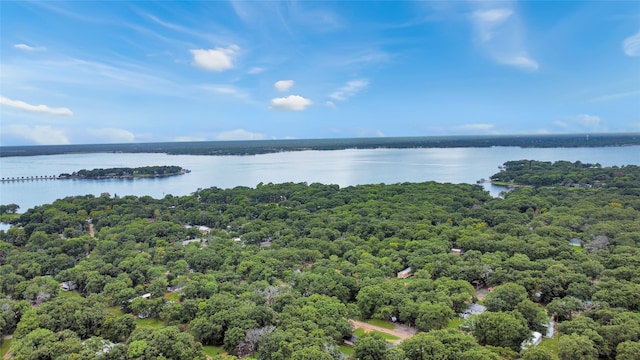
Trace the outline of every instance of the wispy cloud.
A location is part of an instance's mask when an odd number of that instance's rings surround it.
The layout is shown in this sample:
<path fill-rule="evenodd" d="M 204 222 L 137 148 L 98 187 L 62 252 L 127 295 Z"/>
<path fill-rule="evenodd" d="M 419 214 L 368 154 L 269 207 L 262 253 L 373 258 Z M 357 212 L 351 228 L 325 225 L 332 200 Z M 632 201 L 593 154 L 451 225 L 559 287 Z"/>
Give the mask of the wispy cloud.
<path fill-rule="evenodd" d="M 640 90 L 633 90 L 635 91 L 631 91 L 604 95 L 591 99 L 590 102 L 603 102 L 612 101 L 628 97 L 639 96 L 640 96 Z"/>
<path fill-rule="evenodd" d="M 256 133 L 247 131 L 243 129 L 237 129 L 235 130 L 227 131 L 219 133 L 216 137 L 216 140 L 259 140 L 266 139 L 265 135 L 261 133 Z"/>
<path fill-rule="evenodd" d="M 597 127 L 601 124 L 601 119 L 598 115 L 581 114 L 577 115 L 566 116 L 554 122 L 554 125 L 561 128 L 569 128 L 577 125 L 581 127 L 588 128 L 592 128 Z"/>
<path fill-rule="evenodd" d="M 247 72 L 247 74 L 252 75 L 254 75 L 259 74 L 265 71 L 265 69 L 261 67 L 251 67 Z"/>
<path fill-rule="evenodd" d="M 21 138 L 32 142 L 39 145 L 46 145 L 69 144 L 70 142 L 68 137 L 65 131 L 60 129 L 55 129 L 50 126 L 32 126 L 20 124 L 13 124 L 9 125 L 4 125 L 0 128 L 0 132 L 5 135 Z"/>
<path fill-rule="evenodd" d="M 640 56 L 640 31 L 635 34 L 628 37 L 624 40 L 622 44 L 623 50 L 627 56 L 637 57 Z"/>
<path fill-rule="evenodd" d="M 205 70 L 219 72 L 228 70 L 234 67 L 234 61 L 240 51 L 240 47 L 236 45 L 232 45 L 226 48 L 204 49 L 194 49 L 190 50 L 194 58 L 193 63 L 196 66 Z"/>
<path fill-rule="evenodd" d="M 115 142 L 133 142 L 136 138 L 134 134 L 127 130 L 114 128 L 100 128 L 98 129 L 87 129 L 87 133 L 91 136 L 100 139 L 100 141 Z"/>
<path fill-rule="evenodd" d="M 14 48 L 25 51 L 30 52 L 46 51 L 46 48 L 44 47 L 39 46 L 35 47 L 24 44 L 20 43 L 22 44 L 16 44 L 15 43 Z"/>
<path fill-rule="evenodd" d="M 311 100 L 297 95 L 288 95 L 290 96 L 279 98 L 275 98 L 271 100 L 271 105 L 270 109 L 278 111 L 300 111 L 305 109 L 313 103 Z"/>
<path fill-rule="evenodd" d="M 294 80 L 279 80 L 281 81 L 277 81 L 274 85 L 274 87 L 277 91 L 282 92 L 289 90 L 294 84 L 295 83 Z"/>
<path fill-rule="evenodd" d="M 495 125 L 491 124 L 465 124 L 457 126 L 451 128 L 451 130 L 458 131 L 484 131 L 491 130 L 495 128 Z"/>
<path fill-rule="evenodd" d="M 528 54 L 524 45 L 521 25 L 518 21 L 515 11 L 507 6 L 485 9 L 480 9 L 473 11 L 469 18 L 474 26 L 476 36 L 481 46 L 496 63 L 519 68 L 525 70 L 534 71 L 539 68 L 539 63 Z"/>
<path fill-rule="evenodd" d="M 250 96 L 247 92 L 243 90 L 230 85 L 203 85 L 198 87 L 206 91 L 210 91 L 219 94 L 232 96 L 242 100 L 249 100 Z"/>
<path fill-rule="evenodd" d="M 346 100 L 351 97 L 355 95 L 367 87 L 369 84 L 368 80 L 364 79 L 358 79 L 352 80 L 347 82 L 345 86 L 342 87 L 329 95 L 329 97 L 335 100 L 342 101 Z"/>
<path fill-rule="evenodd" d="M 72 111 L 66 107 L 54 108 L 50 107 L 46 105 L 34 105 L 18 100 L 14 100 L 7 98 L 3 96 L 0 96 L 0 104 L 11 107 L 31 112 L 44 113 L 44 114 L 69 116 L 73 115 Z"/>
<path fill-rule="evenodd" d="M 522 54 L 523 55 L 517 55 L 501 57 L 496 60 L 503 64 L 521 68 L 524 69 L 533 71 L 537 70 L 539 66 L 537 62 L 526 55 Z"/>
<path fill-rule="evenodd" d="M 493 36 L 496 27 L 507 20 L 507 19 L 513 15 L 513 11 L 511 9 L 503 8 L 494 8 L 496 9 L 484 10 L 477 10 L 472 13 L 471 17 L 478 28 L 480 39 L 484 42 L 491 40 Z"/>
<path fill-rule="evenodd" d="M 333 108 L 331 109 L 336 109 L 336 106 L 334 102 L 332 101 L 326 101 L 325 104 L 327 107 Z"/>

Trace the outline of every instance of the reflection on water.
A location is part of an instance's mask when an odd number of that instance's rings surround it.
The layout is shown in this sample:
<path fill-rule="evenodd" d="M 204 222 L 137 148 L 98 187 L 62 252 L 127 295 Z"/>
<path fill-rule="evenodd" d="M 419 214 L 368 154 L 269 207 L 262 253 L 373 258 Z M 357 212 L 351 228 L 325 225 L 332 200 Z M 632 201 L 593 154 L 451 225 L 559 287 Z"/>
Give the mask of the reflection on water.
<path fill-rule="evenodd" d="M 66 196 L 90 194 L 99 195 L 106 192 L 112 195 L 149 195 L 156 198 L 161 198 L 168 194 L 177 196 L 190 194 L 199 188 L 217 187 L 224 188 L 243 186 L 255 187 L 258 183 L 315 182 L 345 186 L 362 184 L 434 181 L 454 183 L 474 183 L 481 178 L 489 178 L 505 161 L 525 159 L 547 161 L 566 160 L 599 163 L 604 166 L 634 164 L 640 165 L 640 147 L 526 149 L 505 147 L 477 148 L 382 149 L 290 152 L 247 156 L 201 156 L 154 154 L 80 154 L 0 158 L 0 177 L 10 177 L 54 175 L 85 169 L 120 167 L 134 167 L 156 165 L 178 165 L 193 171 L 189 174 L 167 178 L 140 179 L 124 181 L 115 179 L 95 180 L 46 180 L 4 183 L 0 184 L 0 204 L 16 203 L 21 206 L 21 212 L 36 205 L 47 203 Z M 495 196 L 504 189 L 488 184 L 482 185 Z"/>

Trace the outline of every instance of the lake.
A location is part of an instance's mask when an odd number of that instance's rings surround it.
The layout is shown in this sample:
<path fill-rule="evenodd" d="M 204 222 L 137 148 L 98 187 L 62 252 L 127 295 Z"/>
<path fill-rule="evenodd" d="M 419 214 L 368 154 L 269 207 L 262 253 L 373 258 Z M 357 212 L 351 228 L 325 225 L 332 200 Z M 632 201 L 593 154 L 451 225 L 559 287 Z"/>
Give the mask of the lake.
<path fill-rule="evenodd" d="M 177 165 L 192 171 L 188 174 L 166 178 L 120 180 L 116 179 L 96 180 L 45 180 L 0 183 L 0 204 L 17 203 L 21 213 L 34 206 L 52 202 L 65 196 L 108 193 L 112 195 L 148 195 L 159 199 L 168 194 L 178 196 L 190 194 L 198 189 L 211 187 L 230 188 L 237 186 L 255 187 L 259 183 L 305 182 L 310 183 L 316 182 L 344 186 L 363 184 L 435 181 L 446 183 L 475 183 L 478 179 L 491 177 L 505 161 L 526 159 L 545 161 L 567 160 L 601 164 L 605 166 L 640 165 L 640 146 L 584 148 L 529 148 L 507 147 L 473 148 L 377 149 L 287 152 L 246 156 L 219 156 L 114 153 L 99 153 L 0 158 L 0 178 L 59 175 L 85 169 L 120 167 L 137 167 L 153 165 Z M 482 184 L 494 197 L 505 189 L 489 184 Z"/>

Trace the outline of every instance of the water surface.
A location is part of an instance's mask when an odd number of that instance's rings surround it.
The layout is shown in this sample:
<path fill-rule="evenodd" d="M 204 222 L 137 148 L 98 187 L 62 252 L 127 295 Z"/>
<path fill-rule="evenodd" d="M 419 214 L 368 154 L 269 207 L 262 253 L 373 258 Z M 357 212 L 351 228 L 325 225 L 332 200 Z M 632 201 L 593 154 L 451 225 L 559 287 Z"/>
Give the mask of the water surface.
<path fill-rule="evenodd" d="M 21 206 L 20 213 L 28 208 L 71 195 L 99 194 L 149 196 L 161 198 L 168 194 L 178 196 L 190 194 L 198 189 L 211 187 L 230 188 L 237 186 L 255 187 L 258 183 L 315 182 L 345 186 L 362 184 L 434 181 L 446 183 L 474 183 L 481 178 L 489 178 L 505 161 L 525 159 L 545 161 L 567 160 L 601 164 L 605 166 L 640 165 L 640 146 L 623 147 L 583 148 L 529 148 L 507 147 L 477 148 L 375 149 L 287 152 L 246 156 L 220 156 L 112 153 L 75 154 L 0 158 L 0 177 L 6 178 L 11 177 L 56 175 L 86 169 L 120 167 L 135 167 L 155 165 L 176 165 L 192 170 L 189 174 L 166 178 L 120 180 L 116 179 L 94 180 L 48 180 L 0 183 L 0 204 L 16 203 Z M 504 189 L 484 183 L 485 188 L 494 196 Z"/>

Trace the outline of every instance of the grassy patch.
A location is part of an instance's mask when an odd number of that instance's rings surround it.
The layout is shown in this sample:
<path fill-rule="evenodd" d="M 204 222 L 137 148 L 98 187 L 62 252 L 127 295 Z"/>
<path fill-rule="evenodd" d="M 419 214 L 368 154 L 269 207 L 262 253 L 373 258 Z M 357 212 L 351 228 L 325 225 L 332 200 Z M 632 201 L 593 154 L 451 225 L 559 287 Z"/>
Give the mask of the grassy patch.
<path fill-rule="evenodd" d="M 393 330 L 395 329 L 395 325 L 391 322 L 384 320 L 375 319 L 371 319 L 367 321 L 365 321 L 369 324 L 383 328 L 391 330 Z"/>
<path fill-rule="evenodd" d="M 558 355 L 559 351 L 558 346 L 558 338 L 557 336 L 553 338 L 543 338 L 541 342 L 538 346 L 548 349 L 556 355 Z"/>
<path fill-rule="evenodd" d="M 208 346 L 203 346 L 203 353 L 208 356 L 213 357 L 219 355 L 220 355 L 226 352 L 222 347 L 207 345 Z"/>
<path fill-rule="evenodd" d="M 354 353 L 354 351 L 353 347 L 345 345 L 339 345 L 338 347 L 341 353 L 346 355 L 350 355 Z"/>
<path fill-rule="evenodd" d="M 165 324 L 160 320 L 155 319 L 151 318 L 141 319 L 136 317 L 136 323 L 137 327 L 146 328 L 150 328 L 155 329 L 162 328 Z"/>
<path fill-rule="evenodd" d="M 464 319 L 457 317 L 458 318 L 451 319 L 449 322 L 447 327 L 450 329 L 453 329 L 458 330 L 460 325 L 465 321 Z"/>
<path fill-rule="evenodd" d="M 58 296 L 66 298 L 79 298 L 81 297 L 79 293 L 76 291 L 67 291 L 59 290 L 58 295 Z"/>
<path fill-rule="evenodd" d="M 0 358 L 3 358 L 5 354 L 9 351 L 12 340 L 10 339 L 8 340 L 4 340 L 3 344 L 1 345 L 0 346 Z"/>
<path fill-rule="evenodd" d="M 173 293 L 167 293 L 163 296 L 168 300 L 171 300 L 176 302 L 180 302 L 180 294 L 176 292 L 171 292 Z"/>
<path fill-rule="evenodd" d="M 399 340 L 400 338 L 393 335 L 388 334 L 373 330 L 367 333 L 374 333 L 378 335 L 382 338 L 386 340 Z M 359 328 L 354 331 L 354 335 L 358 337 L 362 336 L 366 333 L 364 329 L 360 328 Z"/>
<path fill-rule="evenodd" d="M 109 313 L 113 315 L 118 316 L 122 315 L 123 313 L 120 307 L 118 306 L 114 306 L 112 307 L 108 307 L 106 308 Z"/>

